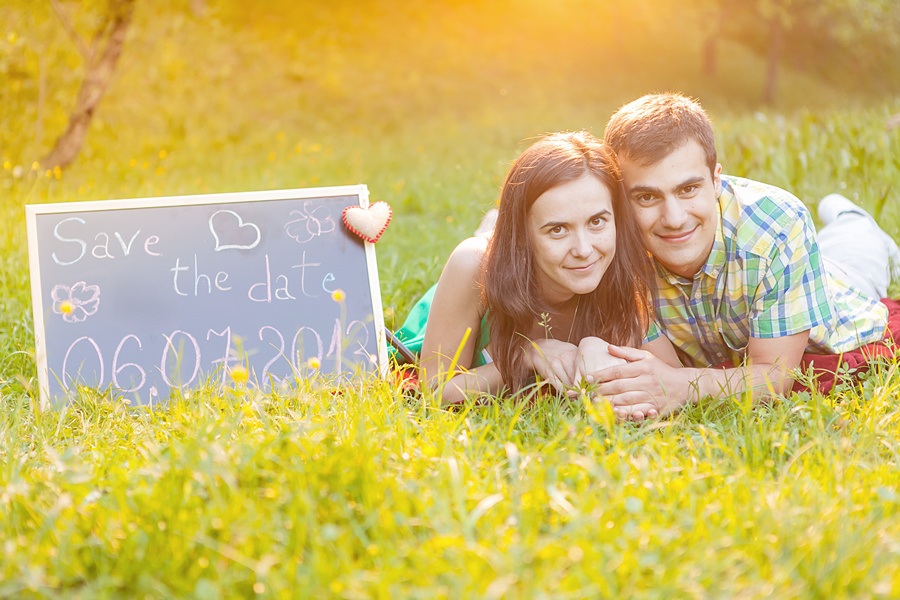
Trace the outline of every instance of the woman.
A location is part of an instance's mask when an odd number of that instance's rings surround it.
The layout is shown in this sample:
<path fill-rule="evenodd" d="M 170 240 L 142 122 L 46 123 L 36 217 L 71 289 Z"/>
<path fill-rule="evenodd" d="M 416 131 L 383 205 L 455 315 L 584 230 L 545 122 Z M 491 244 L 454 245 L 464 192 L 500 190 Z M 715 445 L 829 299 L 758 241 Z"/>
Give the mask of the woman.
<path fill-rule="evenodd" d="M 455 249 L 442 272 L 430 310 L 420 361 L 420 380 L 441 392 L 443 403 L 460 403 L 467 394 L 517 391 L 528 385 L 534 375 L 539 375 L 560 391 L 579 382 L 581 372 L 594 371 L 613 359 L 605 353 L 605 342 L 634 346 L 641 344 L 650 320 L 649 263 L 624 196 L 620 174 L 612 152 L 588 132 L 552 134 L 538 141 L 516 159 L 502 188 L 496 225 L 492 237 L 477 236 L 463 241 Z M 482 364 L 482 349 L 494 360 Z M 644 349 L 655 351 L 651 343 Z"/>

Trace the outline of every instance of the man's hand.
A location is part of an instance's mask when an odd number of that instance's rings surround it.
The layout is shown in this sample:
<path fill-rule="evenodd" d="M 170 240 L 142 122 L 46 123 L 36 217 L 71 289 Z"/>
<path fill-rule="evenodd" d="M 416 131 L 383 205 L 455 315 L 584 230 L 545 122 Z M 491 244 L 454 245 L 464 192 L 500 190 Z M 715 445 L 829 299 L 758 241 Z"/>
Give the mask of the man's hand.
<path fill-rule="evenodd" d="M 526 348 L 526 358 L 530 363 L 534 371 L 560 394 L 564 394 L 568 388 L 573 387 L 576 383 L 575 375 L 576 371 L 575 366 L 578 347 L 572 344 L 558 340 L 550 339 L 541 339 L 531 342 L 530 348 Z"/>
<path fill-rule="evenodd" d="M 697 398 L 698 394 L 691 378 L 693 370 L 672 367 L 645 350 L 608 345 L 608 352 L 611 357 L 622 359 L 627 362 L 587 373 L 587 380 L 598 384 L 596 393 L 605 397 L 612 405 L 619 421 L 629 420 L 641 422 L 646 418 L 653 419 L 667 415 Z"/>

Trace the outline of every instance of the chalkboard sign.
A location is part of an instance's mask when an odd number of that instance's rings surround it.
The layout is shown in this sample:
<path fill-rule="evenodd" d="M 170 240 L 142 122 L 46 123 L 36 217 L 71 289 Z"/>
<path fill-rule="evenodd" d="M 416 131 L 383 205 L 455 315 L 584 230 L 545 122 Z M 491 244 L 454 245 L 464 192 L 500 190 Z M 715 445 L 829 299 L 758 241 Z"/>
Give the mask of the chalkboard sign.
<path fill-rule="evenodd" d="M 345 206 L 368 207 L 368 188 L 362 185 L 323 188 L 26 206 L 39 382 L 43 401 L 64 402 L 78 385 L 99 388 L 141 404 L 165 400 L 173 388 L 184 390 L 201 383 L 245 384 L 269 391 L 315 373 L 345 377 L 358 371 L 386 370 L 387 358 L 374 246 L 348 231 L 340 219 Z"/>

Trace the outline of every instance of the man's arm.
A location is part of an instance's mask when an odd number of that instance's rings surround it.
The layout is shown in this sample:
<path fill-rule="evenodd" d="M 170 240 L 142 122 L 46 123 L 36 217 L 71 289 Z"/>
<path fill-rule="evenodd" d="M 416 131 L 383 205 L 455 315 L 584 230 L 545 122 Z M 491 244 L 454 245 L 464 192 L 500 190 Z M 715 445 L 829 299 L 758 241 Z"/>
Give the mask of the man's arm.
<path fill-rule="evenodd" d="M 626 360 L 628 364 L 611 367 L 592 373 L 588 376 L 598 383 L 597 393 L 610 401 L 619 419 L 641 421 L 645 418 L 654 418 L 667 415 L 707 396 L 720 397 L 751 392 L 755 401 L 788 392 L 792 385 L 791 370 L 799 366 L 810 335 L 806 332 L 771 339 L 751 338 L 747 346 L 746 366 L 725 369 L 711 368 L 678 368 L 667 364 L 648 351 L 615 346 L 609 346 L 609 354 Z"/>

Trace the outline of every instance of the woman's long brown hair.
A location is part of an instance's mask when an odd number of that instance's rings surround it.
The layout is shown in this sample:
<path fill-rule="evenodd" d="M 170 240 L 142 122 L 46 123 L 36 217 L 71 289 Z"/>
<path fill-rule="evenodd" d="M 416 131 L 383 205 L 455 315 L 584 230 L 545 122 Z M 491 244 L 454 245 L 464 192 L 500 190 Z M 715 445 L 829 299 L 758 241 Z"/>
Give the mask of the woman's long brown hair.
<path fill-rule="evenodd" d="M 501 192 L 496 226 L 483 263 L 482 279 L 483 293 L 488 312 L 492 355 L 507 387 L 514 391 L 521 389 L 531 374 L 526 366 L 525 355 L 529 335 L 541 313 L 550 312 L 539 286 L 527 224 L 528 212 L 535 201 L 545 192 L 564 183 L 576 180 L 588 173 L 596 177 L 611 192 L 616 231 L 616 253 L 598 287 L 582 297 L 573 330 L 575 340 L 595 335 L 613 344 L 638 345 L 646 333 L 651 315 L 649 258 L 641 242 L 630 205 L 625 200 L 621 174 L 612 151 L 593 135 L 583 132 L 549 134 L 525 150 L 512 165 Z"/>

